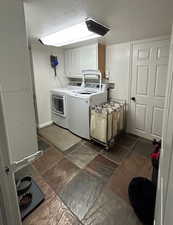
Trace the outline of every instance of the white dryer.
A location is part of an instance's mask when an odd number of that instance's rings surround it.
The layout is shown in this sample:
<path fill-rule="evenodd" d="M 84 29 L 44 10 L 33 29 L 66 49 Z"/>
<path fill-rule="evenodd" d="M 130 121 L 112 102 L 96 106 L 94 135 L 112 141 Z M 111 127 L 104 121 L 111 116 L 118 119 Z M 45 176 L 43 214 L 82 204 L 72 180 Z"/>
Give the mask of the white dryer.
<path fill-rule="evenodd" d="M 79 86 L 74 85 L 70 85 L 65 88 L 59 88 L 51 90 L 51 113 L 52 121 L 56 124 L 64 128 L 70 129 L 69 128 L 68 122 L 70 113 L 68 112 L 70 111 L 69 106 L 69 97 L 72 91 L 76 91 L 81 89 L 81 87 Z"/>
<path fill-rule="evenodd" d="M 66 89 L 55 89 L 51 91 L 51 109 L 52 121 L 58 125 L 65 128 L 68 128 L 68 94 L 68 90 Z"/>

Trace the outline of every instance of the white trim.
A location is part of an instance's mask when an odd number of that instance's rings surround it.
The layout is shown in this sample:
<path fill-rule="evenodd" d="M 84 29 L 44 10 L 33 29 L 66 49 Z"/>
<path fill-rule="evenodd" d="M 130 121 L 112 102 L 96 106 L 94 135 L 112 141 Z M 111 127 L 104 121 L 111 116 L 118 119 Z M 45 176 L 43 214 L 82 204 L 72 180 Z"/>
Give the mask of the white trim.
<path fill-rule="evenodd" d="M 43 155 L 43 151 L 37 151 L 37 152 L 31 155 L 26 157 L 23 159 L 22 160 L 13 162 L 13 164 L 11 166 L 11 170 L 15 172 L 21 169 L 32 162 L 34 160 L 38 158 Z"/>
<path fill-rule="evenodd" d="M 131 41 L 130 44 L 130 49 L 129 64 L 129 77 L 128 92 L 128 108 L 127 123 L 127 128 L 126 126 L 127 132 L 131 132 L 131 128 L 130 121 L 129 117 L 131 108 L 130 109 L 131 99 L 131 92 L 132 76 L 132 71 L 133 55 L 133 45 Z"/>
<path fill-rule="evenodd" d="M 40 129 L 50 125 L 54 122 L 52 121 L 48 121 L 50 122 L 43 123 L 38 125 L 39 130 Z"/>
<path fill-rule="evenodd" d="M 143 134 L 140 132 L 140 133 L 133 131 L 129 129 L 128 131 L 127 129 L 127 132 L 141 137 L 152 141 L 154 139 L 158 140 L 159 142 L 160 138 L 160 137 L 155 135 L 151 135 Z"/>
<path fill-rule="evenodd" d="M 171 36 L 172 35 L 166 34 L 168 35 L 158 36 L 150 38 L 135 40 L 121 42 L 117 42 L 106 45 L 106 47 L 108 47 L 114 45 L 118 45 L 128 43 L 130 42 L 132 44 L 139 44 L 155 41 L 170 40 Z"/>
<path fill-rule="evenodd" d="M 170 40 L 171 36 L 172 35 L 165 35 L 163 36 L 155 37 L 146 39 L 133 41 L 131 42 L 133 45 L 138 44 L 143 44 L 144 43 L 157 41 Z"/>

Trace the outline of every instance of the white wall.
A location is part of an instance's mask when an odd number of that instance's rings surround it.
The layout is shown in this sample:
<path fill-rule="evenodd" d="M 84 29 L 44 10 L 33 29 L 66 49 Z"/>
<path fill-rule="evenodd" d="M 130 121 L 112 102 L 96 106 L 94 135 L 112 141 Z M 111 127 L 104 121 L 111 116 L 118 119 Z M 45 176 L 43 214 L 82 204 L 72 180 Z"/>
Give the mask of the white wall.
<path fill-rule="evenodd" d="M 35 89 L 36 101 L 38 117 L 38 127 L 42 127 L 51 123 L 51 113 L 50 94 L 50 90 L 56 88 L 64 87 L 67 83 L 67 80 L 64 74 L 64 50 L 61 48 L 52 47 L 44 46 L 38 42 L 35 41 L 31 43 L 31 48 L 33 63 L 33 69 L 34 77 Z M 50 64 L 50 56 L 51 54 L 56 55 L 60 64 L 57 67 L 57 77 L 55 77 L 54 72 Z"/>
<path fill-rule="evenodd" d="M 109 81 L 115 83 L 115 87 L 116 88 L 111 91 L 111 97 L 122 99 L 128 101 L 129 93 L 129 89 L 130 69 L 130 44 L 129 42 L 127 43 L 118 44 L 112 45 L 108 45 L 106 49 L 106 71 L 109 75 Z"/>
<path fill-rule="evenodd" d="M 9 148 L 11 161 L 16 161 L 21 160 L 25 157 L 31 155 L 37 151 L 36 128 L 33 101 L 32 86 L 30 69 L 28 49 L 27 45 L 25 24 L 23 6 L 23 2 L 21 1 L 15 0 L 11 2 L 10 0 L 1 0 L 0 15 L 0 24 L 1 30 L 0 41 L 1 45 L 0 50 L 0 85 L 2 89 L 3 103 L 3 109 L 5 116 L 6 127 L 8 135 Z M 0 125 L 2 128 L 2 120 Z"/>

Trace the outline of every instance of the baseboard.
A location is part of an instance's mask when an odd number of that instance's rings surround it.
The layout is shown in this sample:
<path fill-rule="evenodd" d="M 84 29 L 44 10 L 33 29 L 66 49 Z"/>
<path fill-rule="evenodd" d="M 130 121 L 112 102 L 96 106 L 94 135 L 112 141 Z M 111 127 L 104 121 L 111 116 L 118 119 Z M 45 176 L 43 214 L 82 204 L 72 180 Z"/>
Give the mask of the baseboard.
<path fill-rule="evenodd" d="M 39 124 L 38 127 L 40 129 L 50 125 L 54 122 L 52 121 L 47 122 L 42 124 Z"/>

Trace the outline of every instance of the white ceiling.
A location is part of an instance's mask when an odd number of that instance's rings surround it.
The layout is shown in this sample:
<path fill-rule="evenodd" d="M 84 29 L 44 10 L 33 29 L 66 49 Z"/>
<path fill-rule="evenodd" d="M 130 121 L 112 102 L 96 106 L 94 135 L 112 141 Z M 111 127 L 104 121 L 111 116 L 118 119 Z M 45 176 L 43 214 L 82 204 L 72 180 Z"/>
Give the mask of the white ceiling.
<path fill-rule="evenodd" d="M 111 30 L 104 39 L 107 43 L 117 43 L 146 38 L 150 38 L 156 36 L 160 36 L 169 34 L 171 30 L 171 25 L 173 22 L 173 0 L 24 0 L 26 19 L 29 34 L 31 38 L 39 38 L 45 35 L 52 33 L 69 26 L 81 22 L 87 17 L 92 17 L 102 23 L 111 27 Z"/>

